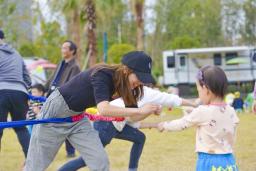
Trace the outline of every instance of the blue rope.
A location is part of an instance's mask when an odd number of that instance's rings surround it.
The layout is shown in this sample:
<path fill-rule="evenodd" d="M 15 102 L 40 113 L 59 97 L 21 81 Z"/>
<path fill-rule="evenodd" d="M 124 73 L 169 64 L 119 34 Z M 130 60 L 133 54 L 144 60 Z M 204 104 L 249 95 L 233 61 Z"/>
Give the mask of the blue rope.
<path fill-rule="evenodd" d="M 30 100 L 34 101 L 45 102 L 46 101 L 46 97 L 40 96 L 36 97 L 38 96 L 32 96 L 30 93 L 28 96 Z"/>
<path fill-rule="evenodd" d="M 0 129 L 9 128 L 20 127 L 28 125 L 32 125 L 46 123 L 69 123 L 78 121 L 84 118 L 84 117 L 88 117 L 88 119 L 92 120 L 96 120 L 115 121 L 122 121 L 125 119 L 123 118 L 115 118 L 100 116 L 93 115 L 86 113 L 82 113 L 84 114 L 80 114 L 80 116 L 72 116 L 64 118 L 51 118 L 43 119 L 29 120 L 25 120 L 6 122 L 0 122 Z M 43 97 L 38 97 L 30 95 L 28 95 L 30 100 L 35 101 L 41 102 L 45 102 L 47 98 Z"/>
<path fill-rule="evenodd" d="M 72 117 L 67 117 L 65 118 L 49 118 L 45 119 L 29 120 L 24 120 L 8 122 L 0 122 L 0 129 L 9 128 L 20 127 L 28 125 L 32 125 L 46 123 L 59 123 L 68 122 L 72 122 Z M 46 101 L 46 97 L 40 96 L 39 97 L 33 96 L 30 93 L 28 96 L 30 100 L 39 102 L 43 102 L 42 103 Z"/>
<path fill-rule="evenodd" d="M 58 123 L 69 122 L 67 123 L 73 122 L 72 119 L 72 117 L 67 117 L 65 118 L 50 118 L 46 119 L 30 120 L 24 120 L 8 122 L 0 122 L 0 129 L 9 128 L 20 127 L 28 125 L 32 125 L 46 123 Z"/>

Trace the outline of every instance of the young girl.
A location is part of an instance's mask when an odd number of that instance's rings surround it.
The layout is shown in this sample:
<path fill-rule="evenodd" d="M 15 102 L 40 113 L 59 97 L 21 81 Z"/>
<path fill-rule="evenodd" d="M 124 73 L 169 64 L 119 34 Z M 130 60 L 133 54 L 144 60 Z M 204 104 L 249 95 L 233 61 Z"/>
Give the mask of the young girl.
<path fill-rule="evenodd" d="M 168 122 L 162 122 L 158 124 L 158 129 L 161 131 L 165 130 L 172 131 L 179 131 L 187 128 L 193 126 L 197 126 L 196 141 L 196 152 L 198 153 L 198 157 L 196 171 L 204 171 L 225 170 L 234 171 L 238 170 L 233 154 L 233 147 L 235 139 L 236 129 L 239 120 L 234 109 L 230 106 L 225 104 L 223 99 L 227 88 L 227 79 L 225 74 L 223 70 L 218 67 L 214 66 L 206 66 L 199 70 L 196 84 L 200 99 L 203 104 L 195 109 L 189 114 L 180 119 L 175 120 Z"/>
<path fill-rule="evenodd" d="M 129 168 L 128 171 L 137 171 L 139 163 L 140 156 L 141 156 L 146 138 L 145 134 L 137 128 L 151 128 L 151 123 L 143 123 L 137 122 L 145 119 L 148 115 L 137 115 L 130 117 L 126 117 L 126 120 L 122 122 L 115 122 L 97 121 L 93 123 L 94 128 L 98 131 L 100 139 L 104 147 L 110 143 L 114 137 L 115 138 L 133 142 L 130 154 Z M 181 98 L 179 96 L 158 91 L 148 87 L 144 86 L 143 85 L 144 95 L 140 101 L 138 101 L 138 108 L 148 103 L 158 104 L 163 106 L 172 107 L 176 106 L 185 105 L 195 106 L 195 103 L 189 101 Z M 81 168 L 86 166 L 87 161 L 84 161 L 82 157 L 77 158 L 69 161 L 62 166 L 58 171 L 75 171 Z M 121 107 L 125 107 L 123 99 L 119 98 L 109 103 L 115 106 Z"/>
<path fill-rule="evenodd" d="M 122 58 L 122 64 L 114 66 L 108 65 L 99 65 L 93 68 L 80 73 L 71 80 L 53 92 L 48 98 L 40 112 L 40 119 L 45 118 L 54 118 L 67 117 L 82 113 L 85 109 L 96 105 L 100 113 L 107 116 L 123 116 L 146 115 L 153 113 L 159 113 L 159 105 L 147 104 L 140 108 L 122 108 L 111 105 L 109 102 L 115 94 L 116 95 L 122 97 L 126 105 L 131 106 L 136 104 L 143 94 L 142 83 L 151 83 L 153 79 L 151 72 L 152 61 L 148 55 L 140 51 L 135 51 L 127 54 Z M 53 123 L 47 124 L 37 125 L 33 128 L 30 144 L 27 160 L 26 159 L 25 171 L 44 171 L 53 160 L 60 147 L 65 140 L 67 138 L 72 145 L 79 151 L 84 160 L 86 159 L 89 169 L 95 171 L 104 171 L 109 170 L 109 165 L 108 158 L 97 133 L 92 127 L 87 118 L 84 119 L 77 122 L 57 124 Z"/>

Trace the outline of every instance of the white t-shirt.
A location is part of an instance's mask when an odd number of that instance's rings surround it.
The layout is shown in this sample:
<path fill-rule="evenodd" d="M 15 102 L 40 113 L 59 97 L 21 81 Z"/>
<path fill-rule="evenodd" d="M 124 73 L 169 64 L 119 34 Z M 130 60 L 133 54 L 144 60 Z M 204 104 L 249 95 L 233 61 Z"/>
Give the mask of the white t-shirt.
<path fill-rule="evenodd" d="M 143 87 L 144 95 L 142 99 L 139 101 L 138 102 L 138 107 L 140 107 L 148 103 L 151 103 L 169 107 L 180 106 L 182 102 L 182 98 L 179 97 L 179 96 L 163 92 L 144 86 Z M 117 122 L 113 121 L 113 124 L 118 131 L 122 131 L 126 123 L 133 127 L 139 127 L 139 122 L 131 122 L 126 120 L 122 122 Z M 121 107 L 125 107 L 125 105 L 121 97 L 110 102 L 110 104 L 116 106 Z"/>

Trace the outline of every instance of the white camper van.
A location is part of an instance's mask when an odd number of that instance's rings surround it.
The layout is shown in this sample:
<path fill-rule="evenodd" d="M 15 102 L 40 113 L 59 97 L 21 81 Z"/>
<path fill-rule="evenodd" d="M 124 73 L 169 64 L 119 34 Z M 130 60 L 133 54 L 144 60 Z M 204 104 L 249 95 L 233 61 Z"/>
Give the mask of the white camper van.
<path fill-rule="evenodd" d="M 181 49 L 165 51 L 163 53 L 163 59 L 164 77 L 163 81 L 164 85 L 174 85 L 195 84 L 195 79 L 198 69 L 203 66 L 208 65 L 215 65 L 219 66 L 224 70 L 227 75 L 229 82 L 246 82 L 255 80 L 256 76 L 256 47 L 240 46 L 238 47 L 222 47 L 210 48 L 188 49 Z"/>

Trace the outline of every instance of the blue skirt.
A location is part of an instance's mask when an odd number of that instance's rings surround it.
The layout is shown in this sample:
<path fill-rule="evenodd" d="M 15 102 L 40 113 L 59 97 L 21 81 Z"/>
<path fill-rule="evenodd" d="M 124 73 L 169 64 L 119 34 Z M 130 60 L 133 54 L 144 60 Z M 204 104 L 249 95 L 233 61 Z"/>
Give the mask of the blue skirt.
<path fill-rule="evenodd" d="M 197 162 L 196 171 L 238 171 L 238 168 L 236 164 L 235 159 L 232 153 L 228 154 L 211 154 L 199 152 L 198 154 L 198 158 Z"/>

